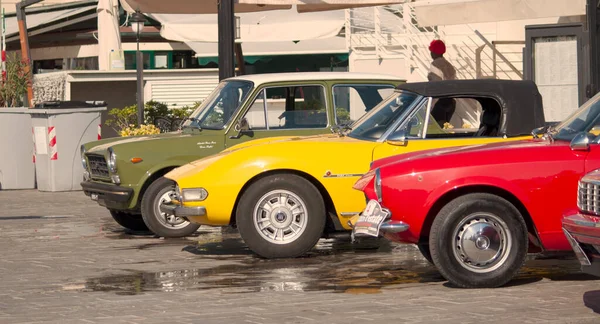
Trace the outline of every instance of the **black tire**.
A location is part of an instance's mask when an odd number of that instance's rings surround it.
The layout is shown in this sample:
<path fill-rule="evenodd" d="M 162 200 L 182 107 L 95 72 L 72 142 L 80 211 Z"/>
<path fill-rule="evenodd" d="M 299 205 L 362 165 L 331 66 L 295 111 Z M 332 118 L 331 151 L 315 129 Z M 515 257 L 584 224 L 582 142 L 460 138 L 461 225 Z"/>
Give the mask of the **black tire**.
<path fill-rule="evenodd" d="M 162 214 L 159 209 L 161 198 L 166 194 L 175 190 L 175 182 L 162 176 L 149 185 L 142 198 L 141 207 L 142 217 L 147 227 L 155 234 L 160 237 L 174 238 L 177 237 L 184 237 L 192 234 L 196 232 L 200 225 L 195 224 L 183 219 L 176 220 L 181 223 L 175 224 L 169 224 Z"/>
<path fill-rule="evenodd" d="M 520 212 L 508 201 L 498 196 L 484 193 L 466 194 L 455 199 L 442 208 L 434 220 L 430 234 L 429 243 L 432 260 L 442 275 L 454 285 L 464 288 L 492 288 L 502 286 L 511 280 L 518 272 L 524 263 L 527 255 L 528 241 L 528 233 L 526 224 Z M 483 226 L 490 235 L 491 241 L 487 235 L 479 236 L 474 240 L 460 240 L 463 234 L 476 233 Z M 470 252 L 472 256 L 470 263 L 462 260 Z M 494 246 L 502 246 L 505 241 L 504 248 L 497 248 L 499 252 L 491 256 L 495 250 Z M 504 236 L 504 240 L 497 239 Z M 476 260 L 478 256 L 483 258 Z M 477 227 L 468 227 L 472 225 Z"/>
<path fill-rule="evenodd" d="M 236 223 L 241 236 L 252 251 L 265 258 L 281 258 L 296 257 L 304 254 L 314 247 L 323 234 L 326 221 L 326 211 L 323 199 L 318 189 L 307 180 L 299 176 L 290 174 L 278 174 L 265 177 L 252 184 L 241 196 L 236 212 Z M 304 219 L 304 231 L 299 234 L 294 234 L 290 231 L 281 230 L 282 235 L 298 235 L 288 243 L 279 244 L 272 242 L 261 234 L 269 230 L 259 231 L 254 221 L 255 217 L 254 211 L 261 202 L 262 197 L 269 193 L 273 193 L 276 190 L 289 192 L 300 198 L 300 204 L 295 204 L 292 198 L 292 205 L 283 204 L 286 206 L 301 206 L 303 202 L 305 208 L 303 216 L 289 217 L 290 222 L 300 219 Z M 274 223 L 284 224 L 289 221 L 287 215 L 283 221 L 279 221 L 274 218 L 285 212 L 281 212 L 274 215 L 270 214 Z M 278 207 L 280 211 L 286 209 Z M 280 232 L 270 233 L 276 235 Z"/>
<path fill-rule="evenodd" d="M 122 211 L 116 210 L 109 210 L 111 215 L 116 222 L 123 227 L 130 230 L 135 231 L 142 231 L 146 232 L 150 230 L 148 228 L 142 219 L 141 215 L 135 215 L 127 213 Z"/>
<path fill-rule="evenodd" d="M 418 243 L 417 246 L 419 250 L 422 255 L 430 264 L 434 264 L 432 259 L 431 254 L 429 247 L 429 243 Z"/>

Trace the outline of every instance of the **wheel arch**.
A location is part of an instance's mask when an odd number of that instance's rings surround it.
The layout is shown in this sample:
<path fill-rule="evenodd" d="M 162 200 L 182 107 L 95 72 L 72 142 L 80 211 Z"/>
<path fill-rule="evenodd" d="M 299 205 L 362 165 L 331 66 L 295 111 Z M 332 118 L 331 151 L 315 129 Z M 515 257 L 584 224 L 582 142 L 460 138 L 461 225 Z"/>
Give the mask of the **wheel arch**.
<path fill-rule="evenodd" d="M 537 248 L 543 249 L 535 224 L 529 212 L 520 199 L 510 192 L 502 188 L 490 185 L 469 185 L 449 191 L 440 196 L 432 206 L 426 215 L 419 237 L 419 243 L 427 243 L 428 241 L 429 235 L 434 219 L 442 208 L 451 201 L 461 196 L 474 193 L 486 193 L 498 196 L 510 202 L 522 215 L 527 226 L 529 240 L 533 245 L 530 244 L 530 250 Z"/>
<path fill-rule="evenodd" d="M 154 171 L 145 179 L 137 197 L 136 206 L 138 208 L 140 207 L 142 199 L 145 193 L 148 188 L 154 181 L 163 176 L 172 170 L 180 166 L 178 165 L 171 165 L 169 166 L 164 166 Z"/>
<path fill-rule="evenodd" d="M 230 225 L 235 226 L 236 219 L 235 215 L 241 197 L 250 186 L 259 180 L 271 175 L 280 174 L 293 174 L 302 177 L 314 185 L 318 189 L 325 204 L 327 214 L 326 221 L 325 231 L 334 230 L 341 227 L 341 225 L 337 217 L 337 213 L 331 197 L 323 184 L 310 174 L 302 171 L 291 169 L 277 169 L 271 170 L 256 175 L 246 182 L 237 195 L 231 215 L 230 220 Z"/>

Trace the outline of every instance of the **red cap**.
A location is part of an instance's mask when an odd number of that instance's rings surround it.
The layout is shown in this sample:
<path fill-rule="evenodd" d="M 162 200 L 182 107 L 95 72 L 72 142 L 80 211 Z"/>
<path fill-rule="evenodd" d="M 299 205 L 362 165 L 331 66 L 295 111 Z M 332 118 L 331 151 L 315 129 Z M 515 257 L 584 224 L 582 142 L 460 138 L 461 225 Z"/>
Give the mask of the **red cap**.
<path fill-rule="evenodd" d="M 446 47 L 443 41 L 439 40 L 434 40 L 430 43 L 429 50 L 432 52 L 436 54 L 441 55 L 445 53 L 446 51 Z"/>

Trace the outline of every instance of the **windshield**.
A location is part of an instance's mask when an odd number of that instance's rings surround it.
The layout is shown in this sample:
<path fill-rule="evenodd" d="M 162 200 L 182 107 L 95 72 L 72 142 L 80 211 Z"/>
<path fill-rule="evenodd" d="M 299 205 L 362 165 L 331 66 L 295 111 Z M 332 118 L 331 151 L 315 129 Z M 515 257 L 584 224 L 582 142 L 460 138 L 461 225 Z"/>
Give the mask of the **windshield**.
<path fill-rule="evenodd" d="M 403 91 L 396 91 L 389 97 L 358 120 L 352 126 L 352 130 L 348 136 L 360 139 L 375 141 L 379 139 L 385 132 L 391 126 L 402 116 L 410 110 L 408 109 L 422 97 L 414 93 Z"/>
<path fill-rule="evenodd" d="M 183 127 L 199 127 L 203 129 L 213 129 L 217 130 L 222 129 L 229 123 L 232 117 L 243 102 L 253 86 L 252 82 L 246 81 L 237 80 L 233 81 L 222 81 L 215 89 L 190 116 L 190 119 L 183 124 Z"/>
<path fill-rule="evenodd" d="M 586 102 L 582 107 L 578 109 L 562 122 L 557 125 L 552 132 L 554 139 L 560 140 L 571 141 L 575 135 L 581 132 L 591 133 L 594 137 L 600 135 L 600 94 L 598 94 Z"/>

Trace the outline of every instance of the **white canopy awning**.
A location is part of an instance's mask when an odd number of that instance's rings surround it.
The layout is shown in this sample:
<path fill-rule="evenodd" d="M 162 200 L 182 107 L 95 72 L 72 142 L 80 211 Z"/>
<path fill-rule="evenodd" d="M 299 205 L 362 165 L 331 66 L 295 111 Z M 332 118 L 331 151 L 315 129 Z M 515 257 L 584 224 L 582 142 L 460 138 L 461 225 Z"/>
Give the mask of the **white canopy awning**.
<path fill-rule="evenodd" d="M 87 20 L 97 18 L 96 10 L 97 4 L 93 3 L 87 4 L 83 2 L 83 5 L 70 7 L 62 5 L 55 6 L 56 9 L 37 8 L 33 8 L 26 11 L 26 19 L 28 31 L 30 36 L 57 29 Z M 19 38 L 19 32 L 16 14 L 6 14 L 5 23 L 6 42 L 15 40 Z"/>
<path fill-rule="evenodd" d="M 586 0 L 422 0 L 413 3 L 418 23 L 422 26 L 453 25 L 473 23 L 491 22 L 542 18 L 566 16 L 585 15 L 586 4 Z"/>
<path fill-rule="evenodd" d="M 236 13 L 263 11 L 272 10 L 290 9 L 292 5 L 298 5 L 298 12 L 308 12 L 334 10 L 357 7 L 384 5 L 394 4 L 406 2 L 405 0 L 234 0 Z M 143 13 L 185 14 L 198 14 L 217 13 L 217 0 L 120 0 L 125 10 L 131 12 L 138 10 Z"/>
<path fill-rule="evenodd" d="M 235 41 L 244 43 L 253 42 L 272 42 L 295 41 L 332 38 L 339 34 L 345 23 L 344 11 L 340 10 L 300 14 L 293 8 L 286 10 L 278 10 L 274 11 L 236 14 L 240 19 L 240 38 Z M 218 42 L 218 19 L 216 14 L 149 14 L 162 24 L 161 36 L 166 39 L 184 42 Z"/>
<path fill-rule="evenodd" d="M 244 56 L 286 55 L 301 54 L 339 54 L 348 52 L 344 37 L 330 37 L 332 38 L 305 40 L 297 42 L 290 41 L 268 42 L 249 42 L 243 44 Z M 185 42 L 196 53 L 196 57 L 214 57 L 218 56 L 218 43 L 194 42 Z"/>

